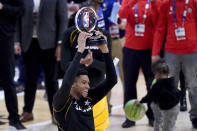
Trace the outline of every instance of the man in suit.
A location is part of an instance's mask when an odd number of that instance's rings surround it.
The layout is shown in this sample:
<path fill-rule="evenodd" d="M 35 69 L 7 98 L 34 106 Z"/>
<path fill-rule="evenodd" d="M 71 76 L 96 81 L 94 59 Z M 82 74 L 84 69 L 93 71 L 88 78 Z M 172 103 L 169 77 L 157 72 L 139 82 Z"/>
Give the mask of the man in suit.
<path fill-rule="evenodd" d="M 16 94 L 16 90 L 15 90 L 13 81 L 14 73 L 14 56 L 13 49 L 14 41 L 13 41 L 16 22 L 17 20 L 17 16 L 22 15 L 22 12 L 23 8 L 21 0 L 0 0 L 0 62 L 1 60 L 0 69 L 0 87 L 4 88 L 6 106 L 9 113 L 9 117 L 8 118 L 10 127 L 14 128 L 18 130 L 25 129 L 25 128 L 21 123 L 19 120 L 18 110 L 18 106 Z"/>
<path fill-rule="evenodd" d="M 24 64 L 26 72 L 25 95 L 23 112 L 20 118 L 21 122 L 25 122 L 31 120 L 33 120 L 33 116 L 32 112 L 34 104 L 36 91 L 37 78 L 39 74 L 40 66 L 42 64 L 44 70 L 46 91 L 47 91 L 49 105 L 51 114 L 52 114 L 52 104 L 53 96 L 58 88 L 56 68 L 57 61 L 61 60 L 60 59 L 60 51 L 63 32 L 65 30 L 67 23 L 67 0 L 23 0 L 24 8 L 24 15 L 20 18 L 16 35 L 15 48 L 15 52 L 18 54 L 22 53 L 24 60 Z"/>

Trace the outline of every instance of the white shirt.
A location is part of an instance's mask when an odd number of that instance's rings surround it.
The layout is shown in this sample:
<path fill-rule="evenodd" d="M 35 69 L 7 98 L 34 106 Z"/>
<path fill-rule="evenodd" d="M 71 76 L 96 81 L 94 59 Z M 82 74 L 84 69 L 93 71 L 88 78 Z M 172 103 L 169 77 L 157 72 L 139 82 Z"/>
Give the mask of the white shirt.
<path fill-rule="evenodd" d="M 34 12 L 39 12 L 40 2 L 40 0 L 32 0 L 34 1 L 34 5 L 33 12 L 36 13 Z"/>
<path fill-rule="evenodd" d="M 33 13 L 37 13 L 38 14 L 39 13 L 40 1 L 41 0 L 33 0 L 34 4 Z M 31 37 L 36 38 L 37 38 L 37 24 L 34 24 L 33 31 L 33 36 Z M 39 19 L 37 18 L 36 17 L 37 20 L 36 21 Z M 35 18 L 34 17 L 34 19 L 35 19 Z"/>

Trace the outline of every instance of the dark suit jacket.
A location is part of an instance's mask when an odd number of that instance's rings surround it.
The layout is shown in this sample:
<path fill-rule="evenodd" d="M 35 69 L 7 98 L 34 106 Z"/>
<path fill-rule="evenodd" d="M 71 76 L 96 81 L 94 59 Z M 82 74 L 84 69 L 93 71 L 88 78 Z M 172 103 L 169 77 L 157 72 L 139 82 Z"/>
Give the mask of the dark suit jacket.
<path fill-rule="evenodd" d="M 15 30 L 16 20 L 17 20 L 17 16 L 22 15 L 23 9 L 22 3 L 21 0 L 0 0 L 0 1 L 3 5 L 3 9 L 1 10 L 0 11 L 0 39 L 3 39 L 13 35 Z"/>
<path fill-rule="evenodd" d="M 63 31 L 64 31 L 67 25 L 67 0 L 40 0 L 40 5 L 38 17 L 37 27 L 37 31 L 38 39 L 40 46 L 41 49 L 48 49 L 55 48 L 59 40 L 62 40 Z M 15 42 L 20 42 L 22 49 L 25 53 L 29 48 L 31 43 L 33 31 L 33 0 L 23 0 L 24 6 L 24 14 L 20 19 L 17 30 Z"/>

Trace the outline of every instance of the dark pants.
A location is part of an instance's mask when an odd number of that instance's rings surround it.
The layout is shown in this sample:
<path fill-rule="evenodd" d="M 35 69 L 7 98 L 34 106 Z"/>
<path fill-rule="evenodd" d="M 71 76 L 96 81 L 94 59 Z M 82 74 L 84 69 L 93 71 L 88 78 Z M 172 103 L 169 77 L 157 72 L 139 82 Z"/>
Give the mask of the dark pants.
<path fill-rule="evenodd" d="M 13 38 L 12 36 L 5 39 L 0 39 L 0 62 L 1 60 L 0 67 L 0 88 L 1 86 L 4 90 L 6 106 L 9 113 L 9 115 L 8 119 L 11 121 L 18 121 L 19 119 L 18 110 L 18 106 L 16 94 L 16 90 L 15 89 L 13 80 L 14 76 L 14 51 L 13 44 L 14 46 Z"/>
<path fill-rule="evenodd" d="M 184 98 L 186 98 L 186 91 L 187 89 L 185 85 L 185 78 L 182 70 L 181 69 L 180 76 L 180 86 L 181 92 L 181 96 L 182 100 Z"/>
<path fill-rule="evenodd" d="M 32 42 L 30 47 L 28 51 L 23 53 L 24 63 L 26 73 L 25 92 L 25 100 L 24 98 L 25 105 L 23 109 L 26 112 L 32 112 L 34 104 L 36 91 L 38 77 L 40 72 L 40 67 L 42 63 L 45 79 L 45 85 L 48 96 L 48 101 L 51 113 L 52 113 L 52 103 L 53 97 L 56 92 L 58 88 L 57 78 L 56 67 L 57 64 L 55 56 L 55 48 L 44 50 L 40 49 L 39 44 L 37 39 L 32 39 Z"/>
<path fill-rule="evenodd" d="M 154 77 L 151 70 L 151 50 L 137 50 L 129 49 L 124 47 L 123 50 L 123 62 L 124 80 L 125 91 L 124 94 L 124 106 L 129 100 L 133 99 L 137 99 L 137 92 L 136 85 L 138 78 L 140 66 L 142 69 L 143 73 L 145 77 L 147 91 L 149 91 Z M 153 113 L 150 107 L 150 103 L 148 103 L 148 109 L 146 113 L 147 117 L 150 119 L 154 119 L 153 114 Z"/>
<path fill-rule="evenodd" d="M 17 85 L 21 85 L 24 84 L 25 80 L 25 73 L 24 68 L 24 64 L 23 60 L 22 55 L 18 55 L 17 62 L 19 63 L 17 63 L 19 71 L 19 77 L 17 81 Z"/>
<path fill-rule="evenodd" d="M 19 77 L 17 81 L 17 85 L 21 85 L 25 83 L 26 78 L 25 74 L 24 63 L 22 55 L 18 55 L 18 63 L 19 73 Z M 41 65 L 40 70 L 39 76 L 37 82 L 38 83 L 42 83 L 43 79 L 44 81 L 44 76 L 42 67 Z"/>

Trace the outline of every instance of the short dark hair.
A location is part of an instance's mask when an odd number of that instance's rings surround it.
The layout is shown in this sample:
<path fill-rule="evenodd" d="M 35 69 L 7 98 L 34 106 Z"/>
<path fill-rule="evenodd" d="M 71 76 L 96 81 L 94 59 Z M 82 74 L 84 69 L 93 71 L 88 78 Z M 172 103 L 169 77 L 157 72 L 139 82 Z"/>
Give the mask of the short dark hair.
<path fill-rule="evenodd" d="M 164 59 L 160 59 L 158 60 L 152 64 L 152 70 L 153 74 L 159 73 L 160 74 L 164 74 L 168 75 L 169 73 L 169 68 L 165 60 Z"/>
<path fill-rule="evenodd" d="M 80 76 L 81 75 L 88 75 L 88 71 L 86 69 L 82 68 L 80 68 L 77 73 L 76 77 Z"/>

